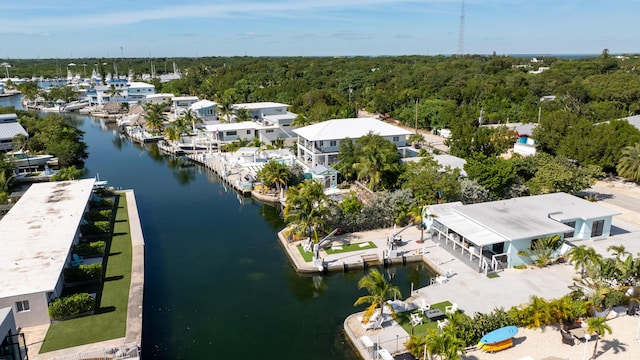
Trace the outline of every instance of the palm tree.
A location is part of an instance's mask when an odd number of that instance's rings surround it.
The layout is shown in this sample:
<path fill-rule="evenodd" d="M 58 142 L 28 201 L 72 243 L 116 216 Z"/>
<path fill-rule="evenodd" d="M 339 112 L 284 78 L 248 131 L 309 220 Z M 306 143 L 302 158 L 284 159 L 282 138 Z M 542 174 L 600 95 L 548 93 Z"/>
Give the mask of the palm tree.
<path fill-rule="evenodd" d="M 626 251 L 626 249 L 624 245 L 610 245 L 607 249 L 607 251 L 611 251 L 615 257 L 617 261 L 620 261 L 622 256 L 625 255 L 629 255 L 630 253 Z"/>
<path fill-rule="evenodd" d="M 600 336 L 604 337 L 606 332 L 610 334 L 612 333 L 612 329 L 606 322 L 606 318 L 598 316 L 599 317 L 595 317 L 587 318 L 587 331 L 591 336 L 595 333 L 598 335 L 595 342 L 593 354 L 591 359 L 595 359 L 597 355 L 596 353 L 598 347 L 598 343 Z"/>
<path fill-rule="evenodd" d="M 272 160 L 267 162 L 263 168 L 258 172 L 258 177 L 262 178 L 263 182 L 266 182 L 270 184 L 274 184 L 278 193 L 280 193 L 282 186 L 286 186 L 292 175 L 291 171 L 287 165 L 279 163 L 276 161 Z"/>
<path fill-rule="evenodd" d="M 146 109 L 147 113 L 146 119 L 146 123 L 145 125 L 149 131 L 154 132 L 160 132 L 163 130 L 165 118 L 164 111 L 166 104 L 162 103 L 163 104 L 149 104 Z"/>
<path fill-rule="evenodd" d="M 120 90 L 116 88 L 114 84 L 112 84 L 108 90 L 104 93 L 110 96 L 110 98 L 113 98 L 121 96 L 121 92 Z"/>
<path fill-rule="evenodd" d="M 238 122 L 250 121 L 252 120 L 251 115 L 249 109 L 245 108 L 240 108 L 236 110 L 236 117 Z"/>
<path fill-rule="evenodd" d="M 172 124 L 172 126 L 169 126 L 164 129 L 164 134 L 167 140 L 173 143 L 177 142 L 181 137 L 181 132 L 175 124 Z"/>
<path fill-rule="evenodd" d="M 369 295 L 361 296 L 355 301 L 354 306 L 357 306 L 363 304 L 371 304 L 371 308 L 374 309 L 378 307 L 380 308 L 380 316 L 382 316 L 383 308 L 387 299 L 388 300 L 394 298 L 401 298 L 401 293 L 398 287 L 392 284 L 385 279 L 384 275 L 374 268 L 366 275 L 361 278 L 358 282 L 359 289 L 366 289 L 369 293 Z"/>
<path fill-rule="evenodd" d="M 623 148 L 621 152 L 621 156 L 616 168 L 619 175 L 626 178 L 636 182 L 640 181 L 640 143 L 636 143 L 636 144 Z"/>
<path fill-rule="evenodd" d="M 551 324 L 553 320 L 553 317 L 550 305 L 545 299 L 532 294 L 530 304 L 526 305 L 521 311 L 523 325 L 529 328 L 539 328 Z"/>
<path fill-rule="evenodd" d="M 230 97 L 225 96 L 221 98 L 218 102 L 219 111 L 220 115 L 220 122 L 231 122 L 231 119 L 234 111 L 233 107 L 233 103 Z"/>
<path fill-rule="evenodd" d="M 440 332 L 433 329 L 430 329 L 426 337 L 426 351 L 431 359 L 434 355 L 438 355 L 439 359 L 456 360 L 460 360 L 460 354 L 464 352 L 465 344 L 463 340 L 457 337 L 455 327 L 451 326 L 447 326 Z"/>
<path fill-rule="evenodd" d="M 295 187 L 291 188 L 287 191 L 284 212 L 285 222 L 291 224 L 295 228 L 298 235 L 303 234 L 307 236 L 313 235 L 312 239 L 314 243 L 318 243 L 318 229 L 322 229 L 330 210 L 327 208 L 328 198 L 324 193 L 323 185 L 318 182 L 311 180 L 307 180 Z"/>
<path fill-rule="evenodd" d="M 590 264 L 594 264 L 598 262 L 601 258 L 601 256 L 595 252 L 594 248 L 586 247 L 585 245 L 581 245 L 573 248 L 568 252 L 568 257 L 569 261 L 573 263 L 576 270 L 581 268 L 581 277 L 584 278 L 586 269 Z"/>

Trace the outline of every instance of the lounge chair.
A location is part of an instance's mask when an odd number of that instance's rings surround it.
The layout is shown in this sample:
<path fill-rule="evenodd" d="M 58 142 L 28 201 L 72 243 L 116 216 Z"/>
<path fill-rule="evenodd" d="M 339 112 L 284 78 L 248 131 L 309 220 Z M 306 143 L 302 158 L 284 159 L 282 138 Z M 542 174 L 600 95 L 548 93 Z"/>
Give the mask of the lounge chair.
<path fill-rule="evenodd" d="M 431 305 L 424 300 L 426 299 L 421 299 L 420 306 L 419 305 L 419 309 L 423 314 L 426 311 L 430 310 Z"/>
<path fill-rule="evenodd" d="M 442 330 L 445 326 L 449 325 L 449 321 L 448 319 L 444 319 L 442 320 L 437 320 L 437 326 L 439 330 Z"/>
<path fill-rule="evenodd" d="M 458 310 L 458 304 L 456 303 L 454 303 L 450 306 L 446 306 L 445 309 L 445 313 L 448 314 L 453 314 L 457 312 Z"/>
<path fill-rule="evenodd" d="M 364 330 L 370 330 L 377 329 L 377 328 L 381 329 L 383 328 L 382 324 L 384 319 L 382 316 L 377 317 L 374 321 L 370 321 L 367 323 L 363 325 Z"/>
<path fill-rule="evenodd" d="M 420 324 L 423 324 L 423 318 L 421 314 L 422 313 L 411 313 L 410 317 L 411 324 L 412 326 L 416 326 Z"/>

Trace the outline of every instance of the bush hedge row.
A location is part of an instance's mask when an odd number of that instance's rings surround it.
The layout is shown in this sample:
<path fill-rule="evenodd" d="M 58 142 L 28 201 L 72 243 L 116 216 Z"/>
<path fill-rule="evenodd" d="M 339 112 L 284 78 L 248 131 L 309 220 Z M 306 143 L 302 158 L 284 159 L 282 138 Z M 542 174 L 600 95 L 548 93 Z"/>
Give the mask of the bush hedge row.
<path fill-rule="evenodd" d="M 89 221 L 111 221 L 112 211 L 111 209 L 106 209 L 104 210 L 94 211 L 90 211 L 84 214 L 84 218 Z"/>
<path fill-rule="evenodd" d="M 88 280 L 101 279 L 103 274 L 102 264 L 92 264 L 90 265 L 81 265 L 77 267 L 67 268 L 64 269 L 64 274 L 65 282 L 70 283 L 84 281 Z"/>
<path fill-rule="evenodd" d="M 89 293 L 78 293 L 65 297 L 56 299 L 51 302 L 48 307 L 49 316 L 53 319 L 58 319 L 66 317 L 69 317 L 91 311 L 95 310 L 95 300 Z"/>
<path fill-rule="evenodd" d="M 103 255 L 105 250 L 105 241 L 94 241 L 89 243 L 80 243 L 73 246 L 72 252 L 77 254 L 81 256 Z"/>
<path fill-rule="evenodd" d="M 80 226 L 82 234 L 85 235 L 106 234 L 111 231 L 111 221 L 97 221 L 87 224 L 83 224 Z"/>

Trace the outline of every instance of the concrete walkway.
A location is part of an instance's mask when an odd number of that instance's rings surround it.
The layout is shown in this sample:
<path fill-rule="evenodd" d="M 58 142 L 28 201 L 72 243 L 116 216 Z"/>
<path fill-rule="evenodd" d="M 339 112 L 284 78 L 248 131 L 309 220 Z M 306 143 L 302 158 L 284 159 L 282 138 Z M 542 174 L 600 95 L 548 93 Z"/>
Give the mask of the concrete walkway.
<path fill-rule="evenodd" d="M 142 329 L 142 313 L 144 281 L 144 240 L 136 202 L 133 190 L 126 190 L 127 208 L 129 219 L 130 233 L 132 241 L 132 269 L 127 316 L 126 334 L 124 338 L 115 339 L 39 354 L 40 348 L 45 338 L 49 325 L 36 326 L 22 329 L 28 349 L 28 357 L 33 360 L 46 360 L 73 356 L 98 350 L 120 348 L 128 344 L 134 344 L 141 345 Z"/>

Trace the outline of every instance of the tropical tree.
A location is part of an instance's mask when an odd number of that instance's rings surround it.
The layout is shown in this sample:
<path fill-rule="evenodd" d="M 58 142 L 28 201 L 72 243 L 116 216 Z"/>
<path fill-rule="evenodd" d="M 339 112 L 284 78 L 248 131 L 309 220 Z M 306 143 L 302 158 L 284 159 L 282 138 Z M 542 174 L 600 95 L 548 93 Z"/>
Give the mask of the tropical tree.
<path fill-rule="evenodd" d="M 601 257 L 600 255 L 596 253 L 594 249 L 590 247 L 586 247 L 585 245 L 579 245 L 581 246 L 571 248 L 567 253 L 569 261 L 574 264 L 574 269 L 581 269 L 581 277 L 584 278 L 587 266 L 594 264 L 600 261 Z"/>
<path fill-rule="evenodd" d="M 234 112 L 233 103 L 232 99 L 228 96 L 224 96 L 219 99 L 218 104 L 219 111 L 220 115 L 220 122 L 231 122 L 232 116 Z"/>
<path fill-rule="evenodd" d="M 165 118 L 164 111 L 166 104 L 162 103 L 158 104 L 151 103 L 147 105 L 146 111 L 147 113 L 145 126 L 149 131 L 158 133 L 163 130 Z"/>
<path fill-rule="evenodd" d="M 252 119 L 251 114 L 249 109 L 245 108 L 240 108 L 236 110 L 236 117 L 238 122 L 251 121 Z"/>
<path fill-rule="evenodd" d="M 400 156 L 395 145 L 391 142 L 378 135 L 369 134 L 356 140 L 356 152 L 357 158 L 353 166 L 356 171 L 357 180 L 367 180 L 368 186 L 371 190 L 376 190 L 381 183 L 385 188 L 394 185 L 389 183 L 391 179 L 396 180 L 400 172 L 400 167 L 399 162 Z"/>
<path fill-rule="evenodd" d="M 599 317 L 595 317 L 587 318 L 587 332 L 591 335 L 597 334 L 596 339 L 594 346 L 594 350 L 591 359 L 595 359 L 597 356 L 598 342 L 601 336 L 604 337 L 607 331 L 610 335 L 612 332 L 612 328 L 605 322 L 607 321 L 605 317 L 597 316 Z"/>
<path fill-rule="evenodd" d="M 521 307 L 518 311 L 518 316 L 520 324 L 528 328 L 539 328 L 553 323 L 554 319 L 551 308 L 550 303 L 543 298 L 533 295 L 532 294 L 530 303 Z"/>
<path fill-rule="evenodd" d="M 184 121 L 187 125 L 191 126 L 192 131 L 195 133 L 196 131 L 196 124 L 204 122 L 203 121 L 203 120 L 197 116 L 197 115 L 193 110 L 189 108 L 183 113 L 182 117 Z"/>
<path fill-rule="evenodd" d="M 432 359 L 434 355 L 438 355 L 439 359 L 454 360 L 461 359 L 460 354 L 464 353 L 465 345 L 464 341 L 457 337 L 455 326 L 448 325 L 450 326 L 445 326 L 441 332 L 431 329 L 429 331 L 426 337 L 426 351 Z"/>
<path fill-rule="evenodd" d="M 311 180 L 306 180 L 297 186 L 289 188 L 286 194 L 285 206 L 283 211 L 285 222 L 291 225 L 295 234 L 311 237 L 314 243 L 318 243 L 318 230 L 322 230 L 329 214 L 328 204 L 329 200 L 324 193 L 324 189 L 321 183 Z"/>
<path fill-rule="evenodd" d="M 636 182 L 640 181 L 640 143 L 635 143 L 634 145 L 628 146 L 621 150 L 622 155 L 616 167 L 618 174 L 623 177 L 631 180 Z"/>
<path fill-rule="evenodd" d="M 271 160 L 264 165 L 263 168 L 258 171 L 257 176 L 265 185 L 270 187 L 275 185 L 278 195 L 284 185 L 285 187 L 293 176 L 293 175 L 289 167 L 285 164 L 280 163 L 274 160 Z"/>
<path fill-rule="evenodd" d="M 621 245 L 611 245 L 607 247 L 607 251 L 611 251 L 613 256 L 615 257 L 617 261 L 621 261 L 621 257 L 625 255 L 630 255 L 630 254 L 626 249 L 624 245 L 620 244 Z"/>
<path fill-rule="evenodd" d="M 369 308 L 367 309 L 366 314 L 373 314 L 376 308 L 380 307 L 380 316 L 382 316 L 383 308 L 387 300 L 395 298 L 401 298 L 402 296 L 398 287 L 387 281 L 383 273 L 379 273 L 378 269 L 374 268 L 366 275 L 361 278 L 358 282 L 359 289 L 366 289 L 369 294 L 360 297 L 355 301 L 354 306 L 365 304 L 370 304 Z"/>
<path fill-rule="evenodd" d="M 545 267 L 549 262 L 554 252 L 561 247 L 564 241 L 559 235 L 553 235 L 547 237 L 531 241 L 531 246 L 527 250 L 518 252 L 518 255 L 528 258 L 534 262 L 539 267 Z"/>
<path fill-rule="evenodd" d="M 116 88 L 114 84 L 111 84 L 110 88 L 105 92 L 105 94 L 110 96 L 110 98 L 113 98 L 121 96 L 121 92 L 120 90 Z"/>

